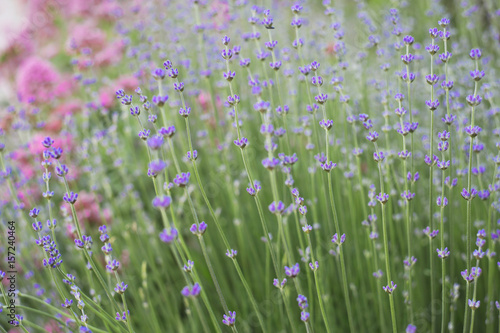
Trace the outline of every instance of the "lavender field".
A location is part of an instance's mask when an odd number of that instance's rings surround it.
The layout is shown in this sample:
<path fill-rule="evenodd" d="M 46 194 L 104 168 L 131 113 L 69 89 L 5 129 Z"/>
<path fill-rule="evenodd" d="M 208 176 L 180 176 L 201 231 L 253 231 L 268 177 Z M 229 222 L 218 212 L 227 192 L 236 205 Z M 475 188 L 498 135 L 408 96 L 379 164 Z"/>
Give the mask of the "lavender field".
<path fill-rule="evenodd" d="M 14 24 L 1 24 L 3 39 L 0 61 L 0 332 L 96 332 L 144 333 L 149 332 L 308 332 L 473 332 L 500 333 L 500 225 L 500 3 L 496 0 L 340 0 L 336 1 L 206 0 L 15 0 Z"/>

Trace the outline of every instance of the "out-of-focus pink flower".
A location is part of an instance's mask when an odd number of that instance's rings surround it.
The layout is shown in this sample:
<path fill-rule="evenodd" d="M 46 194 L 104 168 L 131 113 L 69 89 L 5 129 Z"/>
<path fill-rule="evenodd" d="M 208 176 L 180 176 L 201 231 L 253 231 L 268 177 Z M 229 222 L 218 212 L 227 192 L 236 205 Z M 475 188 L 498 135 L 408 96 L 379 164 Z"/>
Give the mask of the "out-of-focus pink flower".
<path fill-rule="evenodd" d="M 139 85 L 139 82 L 137 78 L 133 76 L 121 76 L 116 80 L 114 86 L 113 84 L 113 89 L 115 90 L 120 89 L 120 88 L 125 90 L 126 92 L 130 93 L 136 89 Z"/>
<path fill-rule="evenodd" d="M 213 16 L 212 21 L 214 28 L 217 29 L 222 28 L 228 24 L 230 20 L 230 10 L 227 1 L 217 0 L 212 2 L 210 9 L 216 14 Z"/>
<path fill-rule="evenodd" d="M 198 96 L 198 102 L 204 111 L 205 111 L 208 109 L 210 101 L 210 93 L 209 95 L 206 91 L 202 91 Z"/>
<path fill-rule="evenodd" d="M 61 116 L 52 115 L 51 114 L 45 123 L 44 129 L 48 132 L 54 133 L 58 133 L 62 130 L 63 122 Z"/>
<path fill-rule="evenodd" d="M 2 56 L 2 60 L 0 63 L 0 70 L 8 74 L 4 76 L 10 76 L 16 74 L 21 63 L 28 57 L 33 54 L 35 47 L 33 41 L 33 37 L 30 33 L 28 29 L 24 29 L 15 35 L 15 37 L 9 40 L 9 43 L 5 49 L 1 50 Z"/>
<path fill-rule="evenodd" d="M 38 202 L 41 198 L 41 194 L 40 189 L 39 187 L 35 185 L 28 188 L 27 189 L 25 185 L 22 189 L 17 189 L 18 198 L 25 206 L 26 207 L 31 207 L 33 203 Z"/>
<path fill-rule="evenodd" d="M 48 101 L 56 95 L 56 89 L 60 82 L 60 75 L 49 62 L 35 57 L 31 57 L 25 60 L 19 69 L 16 80 L 17 88 L 18 92 L 23 100 L 26 101 L 31 98 L 34 98 L 36 103 L 43 103 Z"/>
<path fill-rule="evenodd" d="M 82 106 L 83 102 L 76 100 L 61 104 L 53 111 L 54 116 L 55 115 L 64 117 L 68 115 L 72 115 L 81 111 Z"/>
<path fill-rule="evenodd" d="M 63 333 L 63 331 L 59 328 L 59 324 L 56 321 L 52 320 L 45 324 L 44 329 L 45 329 L 47 333 Z"/>
<path fill-rule="evenodd" d="M 99 206 L 98 201 L 95 195 L 81 190 L 78 194 L 78 199 L 75 204 L 75 209 L 78 215 L 78 217 L 82 222 L 84 221 L 93 224 L 109 223 L 111 219 L 110 211 L 106 210 L 102 210 Z M 63 206 L 70 206 L 66 203 L 62 203 Z"/>
<path fill-rule="evenodd" d="M 74 27 L 70 35 L 69 45 L 75 45 L 79 49 L 89 47 L 94 53 L 98 52 L 104 48 L 106 44 L 106 36 L 104 32 L 89 22 Z"/>
<path fill-rule="evenodd" d="M 67 78 L 62 80 L 57 84 L 57 85 L 54 90 L 54 94 L 58 97 L 64 97 L 70 95 L 73 90 L 74 90 L 75 86 L 74 82 L 72 78 Z"/>
<path fill-rule="evenodd" d="M 115 41 L 106 47 L 95 55 L 94 64 L 100 67 L 109 66 L 113 64 L 118 64 L 122 58 L 124 49 L 124 44 L 120 41 Z"/>
<path fill-rule="evenodd" d="M 108 109 L 112 107 L 113 103 L 115 102 L 114 93 L 112 89 L 113 88 L 107 87 L 105 88 L 101 88 L 99 92 L 99 99 L 101 106 Z"/>

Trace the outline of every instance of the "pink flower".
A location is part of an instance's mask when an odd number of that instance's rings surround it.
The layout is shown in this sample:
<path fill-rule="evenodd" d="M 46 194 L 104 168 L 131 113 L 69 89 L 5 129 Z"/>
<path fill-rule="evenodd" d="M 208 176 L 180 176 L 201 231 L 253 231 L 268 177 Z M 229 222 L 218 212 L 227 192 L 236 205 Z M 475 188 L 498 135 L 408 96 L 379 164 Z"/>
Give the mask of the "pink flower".
<path fill-rule="evenodd" d="M 122 57 L 124 49 L 124 44 L 120 41 L 115 41 L 109 45 L 101 51 L 96 54 L 94 62 L 96 66 L 101 67 L 108 66 L 114 63 L 119 63 Z"/>
<path fill-rule="evenodd" d="M 72 78 L 67 78 L 65 79 L 60 81 L 56 87 L 55 86 L 54 92 L 57 97 L 61 97 L 68 96 L 72 93 L 75 87 L 75 86 L 74 82 Z"/>
<path fill-rule="evenodd" d="M 230 15 L 229 6 L 227 2 L 228 1 L 226 1 L 217 0 L 212 2 L 211 9 L 215 14 L 212 19 L 212 22 L 215 29 L 223 29 L 229 23 L 230 19 Z"/>
<path fill-rule="evenodd" d="M 53 98 L 56 94 L 56 89 L 59 84 L 60 76 L 49 62 L 35 57 L 31 57 L 24 61 L 19 69 L 16 80 L 18 92 L 24 102 L 31 98 L 34 98 L 36 103 L 42 103 L 47 102 Z"/>
<path fill-rule="evenodd" d="M 100 208 L 98 202 L 101 200 L 94 194 L 83 191 L 78 192 L 78 199 L 75 204 L 75 209 L 78 215 L 78 217 L 82 222 L 84 221 L 88 223 L 94 224 L 109 223 L 111 219 L 111 215 L 109 210 L 103 209 Z M 62 203 L 63 209 L 68 209 L 70 204 Z"/>
<path fill-rule="evenodd" d="M 63 333 L 63 331 L 59 328 L 59 324 L 56 321 L 52 320 L 45 324 L 44 329 L 45 329 L 47 333 Z"/>
<path fill-rule="evenodd" d="M 139 85 L 139 83 L 138 79 L 133 76 L 121 76 L 115 83 L 114 88 L 117 89 L 123 89 L 127 92 L 131 92 L 135 90 Z"/>
<path fill-rule="evenodd" d="M 95 26 L 91 23 L 84 23 L 73 28 L 73 29 L 70 35 L 69 45 L 75 45 L 79 49 L 87 47 L 93 50 L 94 54 L 104 48 L 106 44 L 106 36 L 104 32 Z"/>
<path fill-rule="evenodd" d="M 68 115 L 72 115 L 81 111 L 81 109 L 83 102 L 76 100 L 59 105 L 52 113 L 58 116 L 59 117 L 63 117 Z"/>
<path fill-rule="evenodd" d="M 99 92 L 99 99 L 100 103 L 103 107 L 108 109 L 112 107 L 115 101 L 114 94 L 113 90 L 111 88 L 107 87 L 108 88 L 101 88 Z"/>
<path fill-rule="evenodd" d="M 204 111 L 205 111 L 208 109 L 210 102 L 210 94 L 204 91 L 202 91 L 198 96 L 198 102 Z"/>

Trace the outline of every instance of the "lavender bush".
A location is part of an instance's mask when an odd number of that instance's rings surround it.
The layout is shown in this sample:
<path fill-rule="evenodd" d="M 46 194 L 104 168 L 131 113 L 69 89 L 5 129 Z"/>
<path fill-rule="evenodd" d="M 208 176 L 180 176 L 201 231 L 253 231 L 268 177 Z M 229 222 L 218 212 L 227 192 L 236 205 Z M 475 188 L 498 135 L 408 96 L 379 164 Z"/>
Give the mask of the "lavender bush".
<path fill-rule="evenodd" d="M 500 127 L 497 102 L 500 40 L 500 11 L 494 1 L 297 1 L 188 1 L 154 0 L 137 2 L 40 0 L 27 2 L 30 24 L 11 40 L 0 61 L 0 68 L 14 95 L 2 101 L 0 124 L 1 211 L 0 332 L 500 332 L 500 262 L 496 250 L 500 235 Z"/>

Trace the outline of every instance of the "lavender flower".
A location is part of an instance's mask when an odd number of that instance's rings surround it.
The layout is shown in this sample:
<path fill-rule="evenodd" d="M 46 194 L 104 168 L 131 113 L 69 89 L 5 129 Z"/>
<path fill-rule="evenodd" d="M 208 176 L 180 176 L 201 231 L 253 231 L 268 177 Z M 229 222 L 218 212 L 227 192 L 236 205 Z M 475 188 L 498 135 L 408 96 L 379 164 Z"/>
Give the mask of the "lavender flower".
<path fill-rule="evenodd" d="M 385 286 L 383 286 L 383 289 L 386 293 L 391 294 L 393 293 L 397 286 L 392 280 L 391 283 Z"/>
<path fill-rule="evenodd" d="M 65 193 L 63 197 L 63 200 L 71 204 L 73 204 L 77 201 L 78 195 L 78 194 L 71 191 L 70 193 Z"/>
<path fill-rule="evenodd" d="M 188 184 L 189 180 L 190 174 L 189 172 L 185 173 L 177 174 L 173 181 L 176 186 L 180 187 L 184 187 Z"/>
<path fill-rule="evenodd" d="M 285 266 L 285 274 L 289 277 L 294 278 L 298 275 L 300 271 L 299 264 L 297 263 L 291 267 Z"/>
<path fill-rule="evenodd" d="M 178 234 L 178 230 L 173 227 L 169 228 L 171 229 L 163 229 L 163 231 L 159 234 L 160 240 L 166 243 L 170 243 L 174 241 L 177 238 Z"/>
<path fill-rule="evenodd" d="M 236 312 L 234 311 L 229 311 L 227 316 L 225 313 L 223 316 L 223 321 L 222 319 L 223 324 L 224 324 L 231 327 L 235 325 L 236 316 Z"/>

